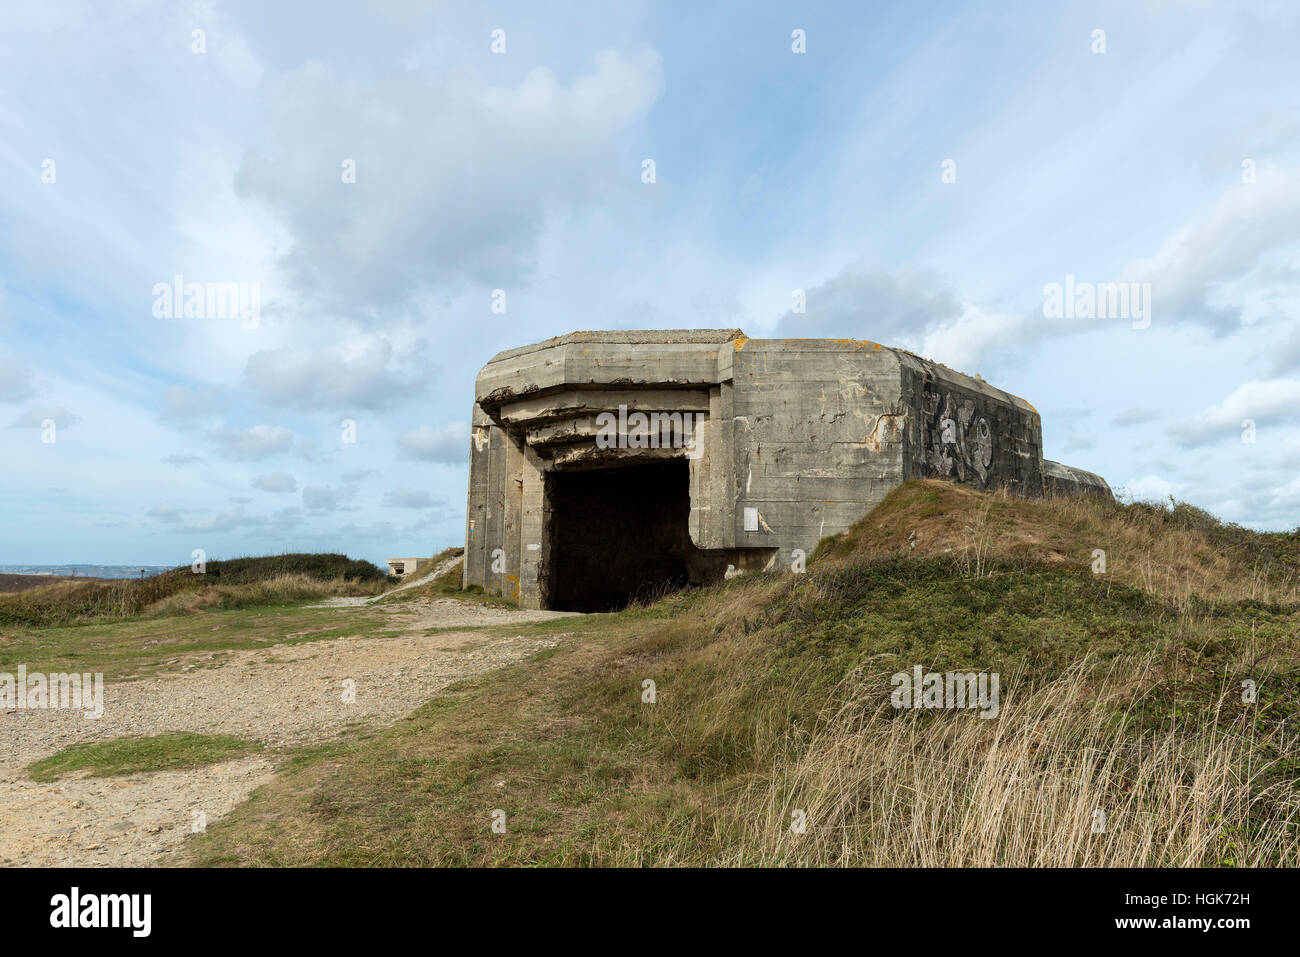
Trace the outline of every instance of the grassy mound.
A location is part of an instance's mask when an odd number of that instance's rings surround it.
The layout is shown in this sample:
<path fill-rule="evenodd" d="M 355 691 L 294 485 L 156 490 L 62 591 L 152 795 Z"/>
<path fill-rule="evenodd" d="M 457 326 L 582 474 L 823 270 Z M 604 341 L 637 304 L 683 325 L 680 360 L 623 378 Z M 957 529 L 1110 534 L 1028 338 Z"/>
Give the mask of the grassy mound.
<path fill-rule="evenodd" d="M 0 595 L 0 625 L 44 626 L 140 615 L 166 600 L 165 610 L 183 610 L 188 602 L 177 598 L 185 593 L 209 592 L 205 599 L 193 598 L 198 605 L 239 608 L 241 600 L 271 603 L 336 594 L 376 594 L 386 583 L 386 574 L 371 563 L 336 554 L 287 554 L 275 556 L 251 557 L 206 562 L 205 573 L 196 575 L 188 565 L 146 578 L 109 581 L 63 582 L 12 594 Z M 243 587 L 243 596 L 234 590 Z"/>
<path fill-rule="evenodd" d="M 562 646 L 462 685 L 366 740 L 312 750 L 194 845 L 206 864 L 650 864 L 1255 866 L 1300 863 L 1300 787 L 1293 730 L 1300 715 L 1300 604 L 1295 603 L 1294 536 L 1260 535 L 1210 521 L 1200 512 L 1098 502 L 1019 501 L 926 481 L 904 485 L 846 535 L 824 543 L 805 575 L 749 576 L 612 615 L 571 618 L 532 628 L 574 633 Z M 1001 678 L 1000 714 L 989 721 L 970 711 L 895 709 L 891 677 L 917 666 L 936 671 L 997 672 Z M 1093 548 L 1107 550 L 1106 573 L 1093 573 Z M 495 811 L 505 812 L 506 833 L 491 829 Z"/>
<path fill-rule="evenodd" d="M 231 759 L 261 749 L 261 743 L 236 737 L 177 732 L 146 737 L 127 737 L 100 742 L 72 745 L 51 756 L 28 766 L 27 773 L 35 782 L 50 782 L 79 771 L 85 771 L 90 778 L 189 768 Z"/>
<path fill-rule="evenodd" d="M 1273 603 L 1300 601 L 1300 529 L 1284 533 L 1259 533 L 1220 521 L 1195 506 L 1173 502 L 1167 507 L 1145 503 L 1123 504 L 1091 497 L 1023 500 L 1004 493 L 984 494 L 966 486 L 932 480 L 906 483 L 891 492 L 881 504 L 845 534 L 824 540 L 817 553 L 820 558 L 903 554 L 911 556 L 949 555 L 975 570 L 990 555 L 1014 561 L 1092 570 L 1104 551 L 1105 578 L 1180 601 L 1194 596 Z"/>
<path fill-rule="evenodd" d="M 209 580 L 222 584 L 241 584 L 264 581 L 278 577 L 295 575 L 320 580 L 342 579 L 348 581 L 382 581 L 387 577 L 385 571 L 367 561 L 349 558 L 343 554 L 329 553 L 294 553 L 270 556 L 248 557 L 207 562 L 205 575 Z M 178 571 L 191 571 L 187 567 Z"/>

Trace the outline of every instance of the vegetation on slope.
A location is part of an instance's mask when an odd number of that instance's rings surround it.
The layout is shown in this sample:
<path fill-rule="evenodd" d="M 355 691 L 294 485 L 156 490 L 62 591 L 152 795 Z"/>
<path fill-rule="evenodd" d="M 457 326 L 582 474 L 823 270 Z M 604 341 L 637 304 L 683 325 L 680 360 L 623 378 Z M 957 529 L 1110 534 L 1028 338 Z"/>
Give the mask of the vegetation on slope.
<path fill-rule="evenodd" d="M 1296 535 L 1255 535 L 1181 506 L 1168 510 L 1087 500 L 1021 501 L 931 481 L 905 484 L 845 536 L 825 543 L 803 576 L 751 576 L 619 613 L 532 626 L 575 633 L 571 640 L 526 662 L 468 682 L 364 740 L 305 751 L 270 785 L 192 845 L 202 864 L 824 864 L 1240 866 L 1300 863 L 1300 801 L 1294 731 L 1300 710 L 1300 607 L 1296 599 Z M 916 667 L 1001 674 L 1001 712 L 993 721 L 969 711 L 893 709 L 890 676 Z M 505 812 L 505 833 L 491 830 L 495 811 Z M 1106 572 L 1095 571 L 1095 549 L 1106 550 Z M 1243 701 L 1243 682 L 1252 682 L 1258 697 Z"/>
<path fill-rule="evenodd" d="M 449 547 L 432 558 L 427 568 L 434 569 L 446 565 L 445 569 L 427 582 L 417 587 L 399 590 L 383 597 L 379 602 L 384 604 L 406 601 L 432 601 L 451 598 L 471 601 L 479 604 L 510 608 L 518 608 L 518 602 L 512 597 L 490 592 L 475 584 L 463 587 L 464 547 Z M 426 573 L 422 569 L 421 578 Z"/>
<path fill-rule="evenodd" d="M 386 573 L 371 563 L 337 554 L 285 554 L 276 556 L 248 557 L 207 562 L 203 574 L 196 574 L 188 565 L 146 578 L 103 581 L 62 582 L 13 594 L 0 595 L 0 625 L 44 626 L 131 617 L 159 610 L 165 613 L 216 607 L 222 608 L 245 607 L 345 594 L 377 594 L 386 586 Z"/>
<path fill-rule="evenodd" d="M 416 573 L 404 576 L 401 585 L 378 601 L 383 604 L 413 601 L 453 596 L 469 597 L 469 593 L 461 590 L 464 546 L 450 546 L 421 563 Z M 433 578 L 426 582 L 421 581 L 437 571 Z"/>
<path fill-rule="evenodd" d="M 431 567 L 436 568 L 445 563 L 449 563 L 445 571 L 435 576 L 422 591 L 422 597 L 451 596 L 461 594 L 464 568 L 464 547 L 448 548 L 431 560 Z M 451 562 L 452 558 L 459 558 L 459 561 Z"/>
<path fill-rule="evenodd" d="M 930 481 L 908 483 L 894 490 L 872 514 L 843 535 L 823 540 L 817 557 L 842 557 L 868 554 L 951 555 L 975 567 L 991 551 L 1024 562 L 1092 570 L 1098 549 L 1105 553 L 1104 577 L 1182 602 L 1194 596 L 1270 602 L 1300 602 L 1300 529 L 1283 533 L 1260 533 L 1222 522 L 1199 508 L 1171 500 L 1169 508 L 1149 503 L 1124 504 L 1092 498 L 1061 497 L 1027 501 L 1002 494 L 984 494 L 965 486 Z"/>

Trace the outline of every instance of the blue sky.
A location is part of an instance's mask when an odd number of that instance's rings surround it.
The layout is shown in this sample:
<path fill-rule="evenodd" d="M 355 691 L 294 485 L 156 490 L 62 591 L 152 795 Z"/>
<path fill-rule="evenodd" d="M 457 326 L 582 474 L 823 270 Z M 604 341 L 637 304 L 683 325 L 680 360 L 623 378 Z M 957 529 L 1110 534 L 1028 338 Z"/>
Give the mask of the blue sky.
<path fill-rule="evenodd" d="M 1047 456 L 1100 473 L 1131 498 L 1182 498 L 1251 528 L 1295 528 L 1300 517 L 1300 195 L 1300 8 L 1293 3 L 699 4 L 178 3 L 55 1 L 0 9 L 0 563 L 187 563 L 196 547 L 214 558 L 292 550 L 334 550 L 372 559 L 428 554 L 462 539 L 473 375 L 496 351 L 580 328 L 741 327 L 750 335 L 857 337 L 909 348 L 1025 397 L 1042 412 Z M 1045 316 L 1044 286 L 1077 282 L 1149 284 L 1151 323 Z M 258 319 L 156 315 L 156 285 L 184 280 L 258 289 Z M 506 291 L 506 313 L 491 311 L 494 289 Z M 806 291 L 807 312 L 791 311 L 795 289 Z M 792 31 L 804 30 L 806 53 L 792 51 Z M 642 182 L 643 160 L 655 161 L 655 183 Z"/>

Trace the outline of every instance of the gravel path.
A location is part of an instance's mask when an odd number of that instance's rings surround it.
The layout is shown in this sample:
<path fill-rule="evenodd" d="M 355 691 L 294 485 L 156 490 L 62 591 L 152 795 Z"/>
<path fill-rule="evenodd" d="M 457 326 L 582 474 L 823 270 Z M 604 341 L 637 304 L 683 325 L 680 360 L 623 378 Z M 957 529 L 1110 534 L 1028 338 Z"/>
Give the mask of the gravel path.
<path fill-rule="evenodd" d="M 236 806 L 275 773 L 271 755 L 259 754 L 196 769 L 103 778 L 68 777 L 52 784 L 35 783 L 23 774 L 24 767 L 73 743 L 176 731 L 234 734 L 263 741 L 270 749 L 332 739 L 349 725 L 383 726 L 406 714 L 452 682 L 517 661 L 565 636 L 491 636 L 463 630 L 423 635 L 429 629 L 517 623 L 563 617 L 565 613 L 505 609 L 446 600 L 377 607 L 389 613 L 385 629 L 403 632 L 391 638 L 352 637 L 223 653 L 219 666 L 198 655 L 179 673 L 104 686 L 104 716 L 89 721 L 78 711 L 0 709 L 0 863 L 40 866 L 145 866 L 162 862 L 199 823 L 211 824 Z M 355 682 L 355 703 L 343 701 L 347 681 Z"/>

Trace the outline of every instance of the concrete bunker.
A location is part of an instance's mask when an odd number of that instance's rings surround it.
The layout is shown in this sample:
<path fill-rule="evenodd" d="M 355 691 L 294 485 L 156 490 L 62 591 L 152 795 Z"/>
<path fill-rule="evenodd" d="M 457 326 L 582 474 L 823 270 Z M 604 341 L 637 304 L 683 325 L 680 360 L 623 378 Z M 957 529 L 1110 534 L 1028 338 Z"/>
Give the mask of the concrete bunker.
<path fill-rule="evenodd" d="M 844 531 L 908 477 L 932 477 L 1023 494 L 1111 494 L 1101 477 L 1042 459 L 1040 416 L 1027 402 L 977 379 L 907 353 L 862 340 L 750 340 L 739 330 L 582 331 L 498 354 L 479 372 L 473 415 L 464 581 L 515 598 L 524 606 L 602 612 L 673 589 L 759 569 L 798 572 L 821 538 Z"/>

